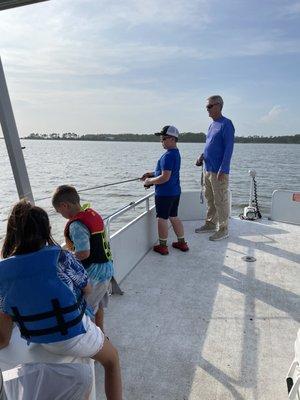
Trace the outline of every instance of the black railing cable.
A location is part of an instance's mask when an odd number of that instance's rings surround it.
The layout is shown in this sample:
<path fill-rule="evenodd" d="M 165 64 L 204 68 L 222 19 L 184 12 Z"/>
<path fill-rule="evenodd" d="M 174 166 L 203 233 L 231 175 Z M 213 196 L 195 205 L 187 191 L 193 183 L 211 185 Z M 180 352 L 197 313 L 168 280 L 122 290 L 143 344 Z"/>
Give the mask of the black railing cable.
<path fill-rule="evenodd" d="M 260 220 L 262 217 L 259 207 L 258 203 L 257 192 L 257 184 L 254 176 L 253 178 L 254 194 L 254 203 L 257 211 L 257 215 Z"/>

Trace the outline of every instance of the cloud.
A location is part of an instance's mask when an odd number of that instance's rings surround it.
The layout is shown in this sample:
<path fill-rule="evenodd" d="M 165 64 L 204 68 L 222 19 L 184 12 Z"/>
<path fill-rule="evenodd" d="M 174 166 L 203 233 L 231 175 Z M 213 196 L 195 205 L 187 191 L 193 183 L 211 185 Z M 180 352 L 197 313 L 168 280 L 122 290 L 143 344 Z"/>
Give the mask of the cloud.
<path fill-rule="evenodd" d="M 260 118 L 260 122 L 268 124 L 269 123 L 271 123 L 277 120 L 280 115 L 285 111 L 284 107 L 283 107 L 279 105 L 274 105 L 269 112 Z"/>
<path fill-rule="evenodd" d="M 274 93 L 281 92 L 277 82 L 288 83 L 300 55 L 300 39 L 295 18 L 284 18 L 283 14 L 299 15 L 299 2 L 286 2 L 281 13 L 279 0 L 273 0 L 274 7 L 264 6 L 257 8 L 258 0 L 238 6 L 235 0 L 225 2 L 210 0 L 168 0 L 52 0 L 48 2 L 1 12 L 0 35 L 1 56 L 16 113 L 26 130 L 36 126 L 45 129 L 52 124 L 53 115 L 60 115 L 55 126 L 67 126 L 71 123 L 83 129 L 79 116 L 82 109 L 86 127 L 121 130 L 121 124 L 134 131 L 141 126 L 141 120 L 153 118 L 153 114 L 158 115 L 157 120 L 162 119 L 165 113 L 169 116 L 183 108 L 188 118 L 182 118 L 188 127 L 199 111 L 194 109 L 189 113 L 195 103 L 201 109 L 201 101 L 210 93 L 221 93 L 226 98 L 226 109 L 234 114 L 236 107 L 230 107 L 229 96 L 237 97 L 239 92 L 245 93 L 248 79 L 260 88 L 268 85 L 268 90 L 276 86 Z M 263 128 L 267 130 L 283 109 L 279 106 L 275 106 L 259 120 L 265 124 Z M 274 95 L 274 104 L 284 103 L 289 104 L 290 100 L 285 98 L 279 93 L 279 100 Z M 294 72 L 293 88 L 297 90 L 299 81 Z M 286 68 L 292 73 L 281 77 Z M 119 124 L 115 117 L 120 113 L 122 117 Z M 101 124 L 96 120 L 101 115 Z M 181 93 L 189 94 L 182 97 Z"/>
<path fill-rule="evenodd" d="M 286 17 L 292 18 L 296 18 L 299 16 L 300 12 L 300 2 L 298 1 L 296 2 L 291 3 L 293 4 L 289 4 L 285 6 L 284 7 L 281 3 L 281 16 Z"/>
<path fill-rule="evenodd" d="M 259 34 L 244 30 L 243 35 L 236 35 L 228 40 L 226 33 L 229 27 L 214 25 L 214 17 L 211 2 L 204 0 L 191 1 L 173 0 L 166 2 L 159 0 L 88 0 L 82 1 L 66 0 L 62 2 L 53 0 L 39 5 L 21 8 L 1 15 L 0 33 L 3 61 L 14 78 L 25 80 L 34 78 L 41 82 L 55 80 L 62 81 L 67 77 L 79 77 L 92 75 L 96 77 L 115 76 L 123 76 L 132 71 L 149 69 L 177 62 L 216 60 L 227 58 L 300 53 L 300 38 L 282 38 L 279 32 L 270 31 Z M 218 37 L 218 46 L 212 46 L 206 36 L 209 26 L 213 27 L 211 32 Z M 225 30 L 221 36 L 217 29 Z M 133 28 L 134 34 L 127 34 Z M 148 34 L 143 33 L 147 26 Z"/>
<path fill-rule="evenodd" d="M 169 27 L 172 25 L 178 26 L 205 25 L 211 21 L 210 12 L 210 1 L 206 0 L 200 0 L 187 2 L 184 0 L 171 0 L 164 2 L 160 0 L 94 0 L 85 2 L 89 4 L 85 8 L 91 10 L 88 11 L 92 24 L 97 26 L 100 29 L 108 29 L 117 25 L 125 25 L 127 30 L 137 26 L 143 26 L 153 24 L 159 29 L 165 24 Z M 82 7 L 79 1 L 74 5 L 74 0 L 68 0 L 68 7 L 76 11 L 82 11 Z"/>
<path fill-rule="evenodd" d="M 77 77 L 93 75 L 97 77 L 123 75 L 134 69 L 155 66 L 174 60 L 192 58 L 206 58 L 205 54 L 192 45 L 187 46 L 177 44 L 176 38 L 183 27 L 188 31 L 192 26 L 204 28 L 210 21 L 209 10 L 210 2 L 206 0 L 198 0 L 187 3 L 183 0 L 172 0 L 164 3 L 159 0 L 88 0 L 80 1 L 68 0 L 61 2 L 55 0 L 37 5 L 15 9 L 1 14 L 0 41 L 4 66 L 14 81 L 38 80 L 41 84 L 46 81 L 62 81 L 67 77 Z M 170 35 L 171 39 L 168 44 L 163 44 L 165 37 Z M 149 31 L 148 36 L 142 33 L 146 27 Z M 129 29 L 135 29 L 134 34 L 128 35 Z M 171 33 L 166 33 L 169 29 Z"/>

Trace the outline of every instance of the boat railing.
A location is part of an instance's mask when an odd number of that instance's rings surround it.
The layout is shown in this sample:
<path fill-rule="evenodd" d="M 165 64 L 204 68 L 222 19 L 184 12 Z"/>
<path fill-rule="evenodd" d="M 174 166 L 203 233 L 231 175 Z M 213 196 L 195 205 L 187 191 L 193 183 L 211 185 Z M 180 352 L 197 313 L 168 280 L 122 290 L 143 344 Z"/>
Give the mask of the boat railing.
<path fill-rule="evenodd" d="M 154 192 L 151 192 L 151 193 L 143 197 L 136 201 L 132 202 L 106 217 L 104 219 L 106 222 L 106 227 L 107 237 L 110 238 L 110 230 L 111 222 L 113 221 L 122 215 L 133 209 L 137 206 L 143 203 L 145 203 L 145 211 L 149 211 L 150 209 L 150 198 L 154 196 Z"/>

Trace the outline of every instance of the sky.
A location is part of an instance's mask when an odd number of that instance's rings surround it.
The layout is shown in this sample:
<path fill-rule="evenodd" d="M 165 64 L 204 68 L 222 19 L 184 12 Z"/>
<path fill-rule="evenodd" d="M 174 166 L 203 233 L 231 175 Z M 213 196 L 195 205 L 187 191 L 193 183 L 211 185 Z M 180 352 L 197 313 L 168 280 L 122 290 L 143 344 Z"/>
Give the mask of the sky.
<path fill-rule="evenodd" d="M 210 122 L 205 107 L 207 96 L 220 94 L 224 100 L 223 114 L 233 121 L 238 136 L 258 135 L 269 136 L 300 134 L 299 98 L 300 94 L 300 1 L 221 0 L 51 0 L 41 3 L 0 12 L 0 53 L 20 137 L 31 133 L 74 132 L 79 134 L 152 133 L 169 124 L 175 125 L 181 132 L 206 132 Z"/>

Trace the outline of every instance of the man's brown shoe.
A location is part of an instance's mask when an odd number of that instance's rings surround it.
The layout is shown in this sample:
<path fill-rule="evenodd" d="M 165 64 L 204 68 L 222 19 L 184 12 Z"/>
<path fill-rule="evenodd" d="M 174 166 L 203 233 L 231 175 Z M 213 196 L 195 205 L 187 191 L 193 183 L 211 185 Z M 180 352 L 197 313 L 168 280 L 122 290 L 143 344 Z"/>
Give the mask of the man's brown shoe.
<path fill-rule="evenodd" d="M 200 227 L 195 229 L 195 232 L 198 233 L 203 233 L 212 232 L 216 231 L 216 224 L 215 224 L 211 222 L 205 222 L 205 224 L 204 225 Z"/>
<path fill-rule="evenodd" d="M 209 240 L 214 241 L 218 241 L 223 239 L 228 238 L 229 234 L 228 233 L 228 229 L 226 228 L 221 228 L 211 236 L 210 235 Z"/>

